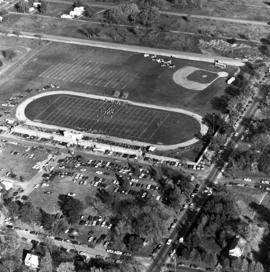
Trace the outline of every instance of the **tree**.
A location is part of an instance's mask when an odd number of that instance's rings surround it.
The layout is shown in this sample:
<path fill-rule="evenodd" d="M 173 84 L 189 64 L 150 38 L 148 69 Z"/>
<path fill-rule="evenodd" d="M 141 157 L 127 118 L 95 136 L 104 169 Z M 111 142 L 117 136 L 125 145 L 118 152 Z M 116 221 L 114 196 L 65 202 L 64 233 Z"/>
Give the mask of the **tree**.
<path fill-rule="evenodd" d="M 261 172 L 263 172 L 267 174 L 270 174 L 270 145 L 268 145 L 265 149 L 261 155 L 259 159 L 258 168 Z"/>
<path fill-rule="evenodd" d="M 15 4 L 14 7 L 17 11 L 18 12 L 25 13 L 29 11 L 29 5 L 28 1 L 22 0 L 21 0 Z"/>
<path fill-rule="evenodd" d="M 177 206 L 178 208 L 181 203 L 182 198 L 181 193 L 181 191 L 178 186 L 170 186 L 164 190 L 163 193 L 163 199 L 164 203 L 170 206 L 176 208 Z"/>
<path fill-rule="evenodd" d="M 39 272 L 52 272 L 53 270 L 52 264 L 52 260 L 50 252 L 48 250 L 45 252 L 45 256 L 42 257 L 40 261 L 40 267 Z"/>
<path fill-rule="evenodd" d="M 228 105 L 228 97 L 224 95 L 219 97 L 214 97 L 211 101 L 211 103 L 214 109 L 215 109 L 221 112 L 222 113 L 227 113 L 228 111 L 227 107 Z"/>
<path fill-rule="evenodd" d="M 124 242 L 128 250 L 133 252 L 137 252 L 142 248 L 143 244 L 143 239 L 138 236 L 139 235 L 133 234 L 126 233 L 126 234 L 123 239 Z"/>
<path fill-rule="evenodd" d="M 145 8 L 139 13 L 137 17 L 137 21 L 141 24 L 145 26 L 150 26 L 154 24 L 158 19 L 160 15 L 159 9 L 156 7 L 150 7 L 152 6 Z"/>
<path fill-rule="evenodd" d="M 78 221 L 83 210 L 83 205 L 81 201 L 72 197 L 65 195 L 59 195 L 59 199 L 58 204 L 62 212 L 67 219 L 70 224 L 73 224 L 77 222 Z"/>
<path fill-rule="evenodd" d="M 85 8 L 84 12 L 84 16 L 89 18 L 93 16 L 94 15 L 94 11 L 90 6 L 86 5 L 83 7 Z"/>
<path fill-rule="evenodd" d="M 19 214 L 22 221 L 29 223 L 33 222 L 37 222 L 39 219 L 39 211 L 33 206 L 31 202 L 26 202 L 26 203 L 22 205 L 19 211 Z"/>
<path fill-rule="evenodd" d="M 57 267 L 56 271 L 59 272 L 75 272 L 75 267 L 73 263 L 71 262 L 64 262 L 62 263 Z"/>
<path fill-rule="evenodd" d="M 5 49 L 7 50 L 3 50 L 2 53 L 3 57 L 7 60 L 8 60 L 8 61 L 13 59 L 16 55 L 15 51 L 11 49 Z"/>
<path fill-rule="evenodd" d="M 38 8 L 37 8 L 40 13 L 42 14 L 46 14 L 47 10 L 47 2 L 44 0 L 42 0 L 40 5 L 38 5 Z"/>

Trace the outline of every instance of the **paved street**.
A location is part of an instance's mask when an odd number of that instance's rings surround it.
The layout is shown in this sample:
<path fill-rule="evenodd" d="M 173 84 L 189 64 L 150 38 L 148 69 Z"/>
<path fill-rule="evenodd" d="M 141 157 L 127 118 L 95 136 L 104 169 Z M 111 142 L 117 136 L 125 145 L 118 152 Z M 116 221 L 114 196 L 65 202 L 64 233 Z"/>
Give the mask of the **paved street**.
<path fill-rule="evenodd" d="M 20 229 L 16 229 L 17 234 L 21 237 L 23 237 L 29 240 L 29 241 L 33 240 L 41 242 L 46 238 L 50 239 L 56 246 L 65 248 L 69 250 L 74 249 L 79 252 L 82 252 L 86 254 L 90 257 L 94 257 L 97 255 L 104 256 L 102 257 L 106 257 L 109 255 L 108 254 L 104 249 L 98 248 L 91 248 L 84 245 L 79 245 L 73 244 L 69 242 L 55 240 L 55 239 L 47 237 L 46 236 L 41 234 L 39 235 L 34 234 L 30 234 L 29 231 L 22 230 Z"/>
<path fill-rule="evenodd" d="M 202 61 L 212 63 L 216 60 L 218 60 L 223 63 L 230 65 L 237 66 L 244 66 L 244 64 L 241 60 L 224 57 L 218 56 L 205 55 L 196 53 L 184 52 L 173 50 L 155 48 L 151 48 L 142 46 L 117 43 L 83 39 L 76 38 L 57 35 L 42 34 L 42 37 L 37 37 L 37 33 L 21 31 L 19 37 L 24 38 L 42 40 L 71 44 L 82 45 L 86 46 L 104 48 L 116 50 L 120 50 L 130 52 L 134 52 L 143 54 L 145 53 L 157 55 L 177 58 L 198 61 Z M 8 36 L 17 36 L 17 35 L 9 33 Z"/>

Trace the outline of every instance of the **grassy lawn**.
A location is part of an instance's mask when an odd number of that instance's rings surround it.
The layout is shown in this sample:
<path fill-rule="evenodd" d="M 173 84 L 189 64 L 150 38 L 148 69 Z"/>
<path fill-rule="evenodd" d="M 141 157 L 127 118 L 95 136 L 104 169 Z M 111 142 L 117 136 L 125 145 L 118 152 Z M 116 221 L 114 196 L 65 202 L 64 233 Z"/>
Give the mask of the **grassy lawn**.
<path fill-rule="evenodd" d="M 29 198 L 33 203 L 35 205 L 43 208 L 46 212 L 51 213 L 55 213 L 60 211 L 57 203 L 58 201 L 58 196 L 61 194 L 67 194 L 71 192 L 76 194 L 76 198 L 84 202 L 85 196 L 92 195 L 95 191 L 93 186 L 85 185 L 79 185 L 76 183 L 74 183 L 70 177 L 62 178 L 57 177 L 50 181 L 50 186 L 48 187 L 35 189 L 31 194 Z M 46 191 L 50 191 L 53 193 L 49 195 L 43 193 Z"/>
<path fill-rule="evenodd" d="M 261 190 L 244 187 L 239 187 L 233 186 L 235 187 L 227 187 L 227 189 L 232 195 L 237 201 L 238 207 L 241 211 L 241 215 L 251 217 L 255 214 L 254 213 L 253 209 L 248 206 L 253 202 L 257 203 L 258 204 L 264 195 L 265 194 Z"/>
<path fill-rule="evenodd" d="M 47 153 L 42 150 L 32 150 L 26 151 L 27 147 L 16 145 L 10 144 L 6 144 L 1 146 L 0 161 L 0 165 L 2 170 L 0 173 L 1 176 L 5 177 L 7 172 L 11 171 L 18 177 L 14 178 L 18 180 L 21 175 L 25 181 L 29 180 L 36 174 L 38 170 L 32 168 L 38 162 L 42 161 L 47 157 Z M 33 154 L 34 155 L 33 159 L 28 157 Z"/>
<path fill-rule="evenodd" d="M 173 82 L 172 77 L 175 70 L 184 66 L 193 66 L 215 72 L 220 71 L 211 64 L 207 63 L 176 59 L 174 61 L 176 69 L 165 69 L 148 58 L 143 58 L 142 54 L 124 52 L 80 46 L 53 44 L 40 54 L 35 61 L 25 67 L 24 71 L 19 75 L 22 80 L 28 76 L 31 70 L 32 80 L 36 81 L 40 74 L 59 62 L 72 64 L 76 61 L 76 66 L 94 63 L 101 65 L 105 74 L 104 79 L 105 81 L 108 73 L 113 70 L 118 69 L 127 73 L 127 85 L 124 90 L 129 93 L 129 99 L 134 101 L 143 102 L 147 101 L 147 103 L 161 105 L 177 107 L 186 109 L 203 114 L 213 110 L 210 101 L 214 96 L 218 96 L 222 94 L 226 85 L 224 78 L 219 78 L 210 86 L 201 92 L 194 91 L 185 89 Z M 80 91 L 97 94 L 112 95 L 112 89 L 105 87 L 105 83 L 103 82 L 91 86 L 74 81 L 57 79 L 54 76 L 41 79 L 43 83 L 45 81 L 57 83 L 64 89 L 75 91 Z M 235 68 L 228 67 L 228 72 L 234 72 Z M 95 77 L 94 74 L 89 73 L 89 77 Z"/>

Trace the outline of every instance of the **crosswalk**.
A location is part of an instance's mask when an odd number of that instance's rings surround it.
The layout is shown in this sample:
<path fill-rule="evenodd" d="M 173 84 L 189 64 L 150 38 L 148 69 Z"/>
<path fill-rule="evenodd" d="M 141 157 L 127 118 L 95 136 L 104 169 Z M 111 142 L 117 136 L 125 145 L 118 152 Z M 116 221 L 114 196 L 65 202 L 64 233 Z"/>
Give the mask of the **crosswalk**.
<path fill-rule="evenodd" d="M 111 65 L 98 63 L 99 62 L 87 62 L 81 63 L 80 59 L 72 63 L 60 63 L 52 65 L 39 75 L 40 77 L 78 83 L 93 86 L 95 86 L 112 89 L 123 90 L 133 83 L 137 75 L 133 73 L 126 71 L 120 67 L 112 67 Z"/>

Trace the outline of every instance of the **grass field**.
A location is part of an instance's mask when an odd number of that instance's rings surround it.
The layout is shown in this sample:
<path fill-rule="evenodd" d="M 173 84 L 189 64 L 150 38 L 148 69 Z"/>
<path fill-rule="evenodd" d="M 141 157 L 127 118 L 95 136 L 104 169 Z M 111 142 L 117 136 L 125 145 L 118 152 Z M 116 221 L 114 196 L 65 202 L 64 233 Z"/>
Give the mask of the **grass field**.
<path fill-rule="evenodd" d="M 46 96 L 33 101 L 26 107 L 25 114 L 31 120 L 53 125 L 102 134 L 144 142 L 155 144 L 161 143 L 166 144 L 175 144 L 186 141 L 194 137 L 194 134 L 200 131 L 200 125 L 196 120 L 189 116 L 179 113 L 136 106 L 117 101 L 105 101 L 76 96 L 59 94 L 55 95 Z"/>
<path fill-rule="evenodd" d="M 210 86 L 201 92 L 194 91 L 183 88 L 173 82 L 173 73 L 178 69 L 185 66 L 192 66 L 214 72 L 221 72 L 211 64 L 187 60 L 174 59 L 175 69 L 162 68 L 159 64 L 150 60 L 150 58 L 144 58 L 142 54 L 132 53 L 96 48 L 92 48 L 81 46 L 58 44 L 53 44 L 38 55 L 35 60 L 25 66 L 19 77 L 21 80 L 27 78 L 29 83 L 27 87 L 38 86 L 38 83 L 56 83 L 63 89 L 110 96 L 117 90 L 130 93 L 128 99 L 133 101 L 166 106 L 171 106 L 190 110 L 203 115 L 208 112 L 213 110 L 210 101 L 214 96 L 218 96 L 222 94 L 226 85 L 225 78 L 219 78 Z M 234 67 L 228 67 L 227 72 L 232 73 L 236 70 Z"/>
<path fill-rule="evenodd" d="M 21 175 L 25 181 L 29 180 L 36 174 L 38 170 L 33 168 L 37 163 L 42 161 L 46 158 L 48 154 L 42 150 L 35 149 L 27 150 L 27 147 L 19 146 L 21 145 L 9 144 L 7 143 L 1 147 L 0 158 L 0 166 L 2 170 L 0 172 L 0 176 L 5 177 L 7 172 L 12 171 L 16 176 L 17 181 Z M 29 158 L 31 154 L 33 157 Z"/>

